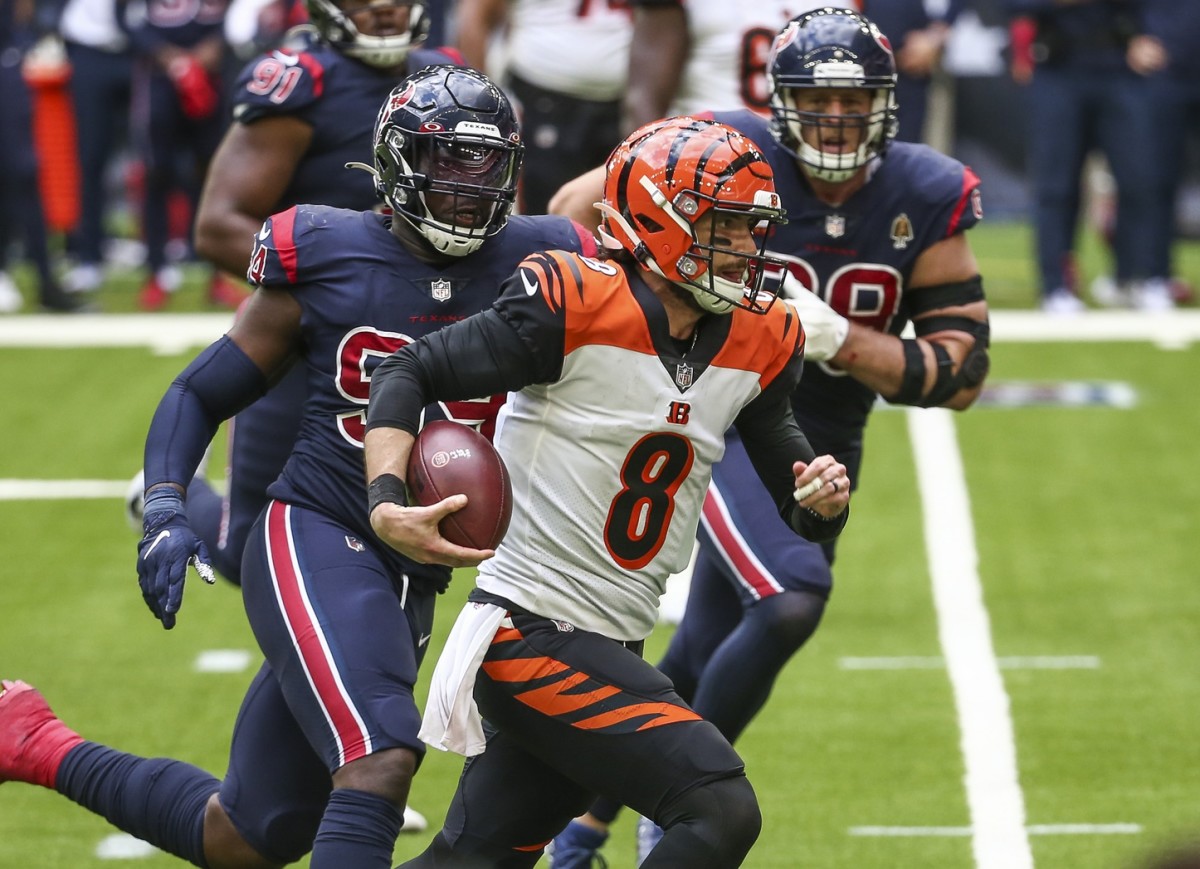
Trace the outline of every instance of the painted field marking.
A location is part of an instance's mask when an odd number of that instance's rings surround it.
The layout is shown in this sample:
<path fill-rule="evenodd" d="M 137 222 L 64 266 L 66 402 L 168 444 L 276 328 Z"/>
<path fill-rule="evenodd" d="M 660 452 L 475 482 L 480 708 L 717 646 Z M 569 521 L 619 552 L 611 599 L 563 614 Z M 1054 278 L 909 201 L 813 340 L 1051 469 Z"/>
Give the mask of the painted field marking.
<path fill-rule="evenodd" d="M 844 657 L 838 660 L 840 669 L 853 671 L 896 670 L 942 670 L 946 665 L 944 658 L 937 656 L 901 656 L 897 657 Z M 1075 655 L 1071 656 L 1008 656 L 995 658 L 1000 669 L 1010 670 L 1033 669 L 1059 670 L 1066 669 L 1100 669 L 1101 663 L 1099 656 Z"/>
<path fill-rule="evenodd" d="M 128 480 L 120 481 L 85 479 L 69 480 L 13 479 L 0 479 L 0 501 L 25 500 L 72 500 L 124 498 L 130 484 Z"/>
<path fill-rule="evenodd" d="M 121 347 L 144 346 L 162 354 L 175 354 L 206 345 L 227 331 L 233 319 L 229 313 L 155 314 L 83 314 L 70 317 L 42 314 L 0 316 L 0 347 Z M 989 313 L 992 342 L 1038 343 L 1083 342 L 1148 342 L 1165 349 L 1182 349 L 1200 340 L 1200 309 L 1179 309 L 1155 314 L 1129 311 L 1089 311 L 1073 317 L 1052 317 L 1035 310 L 994 310 Z"/>
<path fill-rule="evenodd" d="M 953 690 L 959 723 L 974 857 L 977 869 L 1034 869 L 1032 853 L 1025 827 L 1025 807 L 1018 777 L 1015 744 L 1009 704 L 992 643 L 989 616 L 984 605 L 970 504 L 951 411 L 936 408 L 910 410 L 906 413 L 922 504 L 925 541 L 938 620 L 939 638 Z"/>
<path fill-rule="evenodd" d="M 249 651 L 237 649 L 216 649 L 203 651 L 195 658 L 194 669 L 199 673 L 238 673 L 243 672 L 251 666 L 253 658 Z"/>
<path fill-rule="evenodd" d="M 924 827 L 881 826 L 861 826 L 849 828 L 850 836 L 866 837 L 964 837 L 973 835 L 972 827 L 936 826 Z M 1030 825 L 1025 828 L 1028 835 L 1139 835 L 1143 830 L 1142 825 L 1130 823 L 1113 823 L 1111 824 L 1080 824 Z"/>
<path fill-rule="evenodd" d="M 104 837 L 98 844 L 95 850 L 95 857 L 104 860 L 117 860 L 144 859 L 159 853 L 158 849 L 149 843 L 125 833 L 118 833 Z"/>

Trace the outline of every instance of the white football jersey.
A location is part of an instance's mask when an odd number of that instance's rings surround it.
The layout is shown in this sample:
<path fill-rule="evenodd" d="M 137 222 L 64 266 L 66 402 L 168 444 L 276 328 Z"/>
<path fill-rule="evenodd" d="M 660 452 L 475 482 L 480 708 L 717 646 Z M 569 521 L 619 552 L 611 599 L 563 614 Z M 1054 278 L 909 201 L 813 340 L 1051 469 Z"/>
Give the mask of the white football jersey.
<path fill-rule="evenodd" d="M 748 108 L 761 114 L 769 114 L 769 96 L 766 83 L 767 62 L 774 39 L 788 21 L 797 15 L 830 4 L 814 0 L 682 0 L 687 17 L 691 48 L 671 114 L 691 114 L 708 110 L 718 111 Z"/>
<path fill-rule="evenodd" d="M 778 304 L 765 316 L 737 310 L 712 328 L 711 339 L 678 358 L 662 356 L 665 314 L 655 329 L 636 293 L 616 265 L 554 251 L 525 261 L 520 269 L 529 297 L 507 307 L 535 317 L 565 317 L 566 337 L 561 377 L 556 382 L 529 386 L 512 395 L 501 412 L 495 441 L 512 478 L 514 506 L 512 522 L 496 556 L 480 565 L 477 585 L 540 615 L 624 641 L 643 639 L 652 630 L 667 577 L 688 565 L 712 465 L 724 455 L 724 435 L 742 409 L 796 357 L 803 343 L 798 323 Z"/>
<path fill-rule="evenodd" d="M 624 91 L 628 75 L 628 63 L 632 26 L 629 8 L 615 8 L 606 0 L 509 0 L 508 44 L 505 53 L 508 69 L 532 84 L 583 99 L 605 101 L 618 100 Z"/>

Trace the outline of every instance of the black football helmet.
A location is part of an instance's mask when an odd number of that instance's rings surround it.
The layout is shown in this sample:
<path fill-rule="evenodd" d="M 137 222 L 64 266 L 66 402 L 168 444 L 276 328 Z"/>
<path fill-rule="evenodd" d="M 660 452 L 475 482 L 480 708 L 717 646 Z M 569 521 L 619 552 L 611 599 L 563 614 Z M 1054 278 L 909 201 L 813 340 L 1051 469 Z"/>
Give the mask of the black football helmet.
<path fill-rule="evenodd" d="M 408 27 L 404 32 L 387 35 L 373 35 L 360 32 L 350 17 L 350 13 L 371 5 L 370 0 L 304 0 L 311 24 L 323 38 L 341 53 L 375 67 L 388 69 L 400 66 L 405 62 L 411 50 L 424 42 L 429 32 L 430 23 L 425 0 L 397 0 L 391 4 L 396 7 L 409 7 Z"/>
<path fill-rule="evenodd" d="M 889 42 L 876 25 L 861 14 L 849 9 L 821 8 L 795 17 L 776 38 L 768 64 L 768 81 L 773 119 L 772 131 L 780 143 L 798 158 L 808 175 L 831 182 L 845 181 L 873 158 L 883 155 L 897 131 L 896 66 Z M 870 113 L 843 115 L 798 110 L 796 100 L 796 89 L 823 88 L 859 88 L 871 91 Z M 866 131 L 857 149 L 847 153 L 828 151 L 803 140 L 802 129 L 814 129 L 825 139 L 852 127 Z"/>
<path fill-rule="evenodd" d="M 426 68 L 403 79 L 384 102 L 375 126 L 374 166 L 377 193 L 396 215 L 412 224 L 437 251 L 456 256 L 468 255 L 505 225 L 513 206 L 524 148 L 514 110 L 504 93 L 483 74 L 465 67 L 441 65 Z"/>

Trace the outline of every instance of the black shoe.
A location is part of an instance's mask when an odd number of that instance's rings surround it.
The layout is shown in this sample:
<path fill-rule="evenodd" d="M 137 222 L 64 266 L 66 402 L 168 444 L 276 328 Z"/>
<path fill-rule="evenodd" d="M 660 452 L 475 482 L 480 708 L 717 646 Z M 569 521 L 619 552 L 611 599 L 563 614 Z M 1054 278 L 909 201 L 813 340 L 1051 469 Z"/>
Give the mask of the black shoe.
<path fill-rule="evenodd" d="M 71 294 L 64 291 L 58 286 L 44 288 L 40 295 L 40 306 L 43 311 L 54 313 L 90 313 L 95 312 L 99 309 L 93 304 L 79 298 L 78 294 Z"/>

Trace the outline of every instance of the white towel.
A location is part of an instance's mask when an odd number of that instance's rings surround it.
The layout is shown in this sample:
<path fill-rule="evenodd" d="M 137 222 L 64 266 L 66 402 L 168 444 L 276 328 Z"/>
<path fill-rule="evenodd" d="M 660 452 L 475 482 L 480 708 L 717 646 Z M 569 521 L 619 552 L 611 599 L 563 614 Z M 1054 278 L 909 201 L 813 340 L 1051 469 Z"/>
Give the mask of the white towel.
<path fill-rule="evenodd" d="M 507 614 L 504 608 L 491 604 L 468 602 L 457 618 L 435 667 L 419 737 L 432 747 L 468 756 L 480 755 L 486 746 L 481 717 L 473 697 L 473 689 L 477 672 L 492 640 Z"/>

